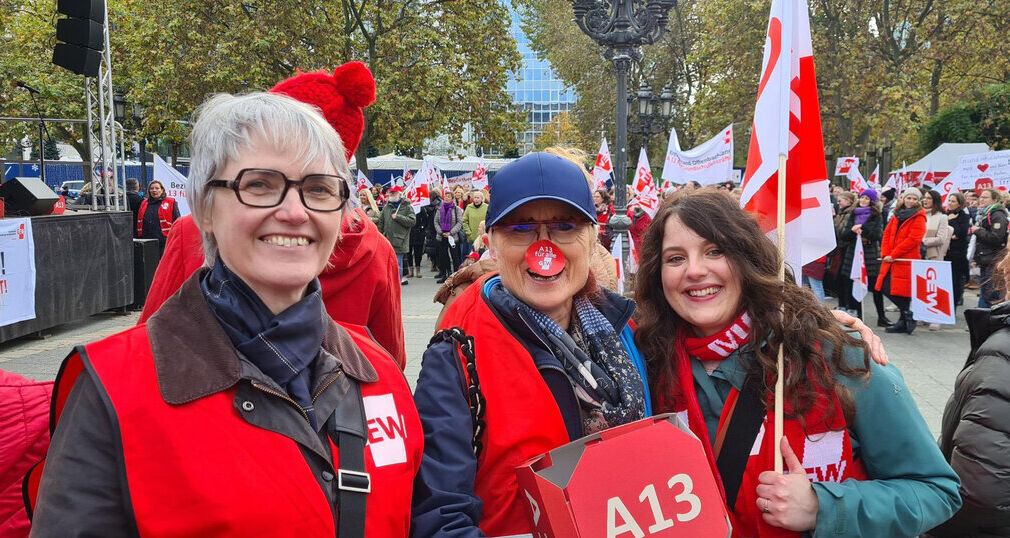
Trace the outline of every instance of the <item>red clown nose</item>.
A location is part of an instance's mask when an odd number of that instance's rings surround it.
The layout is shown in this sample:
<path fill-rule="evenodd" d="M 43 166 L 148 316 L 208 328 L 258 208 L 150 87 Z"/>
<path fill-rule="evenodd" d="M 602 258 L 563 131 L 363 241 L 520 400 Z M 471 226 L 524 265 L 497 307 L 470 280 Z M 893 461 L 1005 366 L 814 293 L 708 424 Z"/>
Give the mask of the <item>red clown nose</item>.
<path fill-rule="evenodd" d="M 530 271 L 540 276 L 547 277 L 552 277 L 562 272 L 566 264 L 566 259 L 558 246 L 548 240 L 540 240 L 530 245 L 526 252 L 526 261 Z"/>

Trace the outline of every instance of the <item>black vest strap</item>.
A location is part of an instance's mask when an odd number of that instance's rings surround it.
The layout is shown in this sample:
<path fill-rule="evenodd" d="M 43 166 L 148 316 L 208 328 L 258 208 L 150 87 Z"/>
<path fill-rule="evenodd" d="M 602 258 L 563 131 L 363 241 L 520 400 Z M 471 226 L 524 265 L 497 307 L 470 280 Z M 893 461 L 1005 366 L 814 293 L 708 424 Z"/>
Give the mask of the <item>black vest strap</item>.
<path fill-rule="evenodd" d="M 365 534 L 366 510 L 367 496 L 371 489 L 370 476 L 366 471 L 364 451 L 367 433 L 361 389 L 356 381 L 348 379 L 351 386 L 345 396 L 346 400 L 339 405 L 329 419 L 327 425 L 329 433 L 338 448 L 339 466 L 336 477 L 338 490 L 337 511 L 337 536 L 341 538 L 363 538 Z"/>
<path fill-rule="evenodd" d="M 761 399 L 761 389 L 758 376 L 748 376 L 738 398 L 728 424 L 726 434 L 721 446 L 721 450 L 716 462 L 722 480 L 730 510 L 734 508 L 744 472 L 748 461 L 751 449 L 767 411 Z"/>

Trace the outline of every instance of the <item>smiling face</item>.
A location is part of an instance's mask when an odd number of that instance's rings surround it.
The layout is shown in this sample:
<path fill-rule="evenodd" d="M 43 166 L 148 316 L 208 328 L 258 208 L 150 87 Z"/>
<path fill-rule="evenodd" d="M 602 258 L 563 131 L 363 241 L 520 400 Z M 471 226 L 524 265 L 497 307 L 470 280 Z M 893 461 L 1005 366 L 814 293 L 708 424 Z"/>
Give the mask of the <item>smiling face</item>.
<path fill-rule="evenodd" d="M 863 195 L 859 197 L 859 206 L 862 207 L 868 207 L 870 206 L 872 202 L 869 196 Z"/>
<path fill-rule="evenodd" d="M 249 207 L 240 203 L 234 192 L 224 188 L 214 190 L 210 215 L 200 226 L 205 231 L 214 235 L 221 260 L 257 293 L 267 306 L 277 313 L 301 298 L 308 284 L 322 272 L 337 241 L 343 211 L 321 212 L 309 210 L 302 204 L 297 188 L 291 187 L 280 205 L 268 208 Z M 288 153 L 279 151 L 262 141 L 253 141 L 249 147 L 217 174 L 215 179 L 234 179 L 243 168 L 260 168 L 277 170 L 296 182 L 309 173 L 332 174 L 338 173 L 326 159 L 319 159 L 304 166 Z"/>
<path fill-rule="evenodd" d="M 919 203 L 919 198 L 916 194 L 908 193 L 903 198 L 904 208 L 915 208 Z"/>
<path fill-rule="evenodd" d="M 977 199 L 978 207 L 985 208 L 991 205 L 995 202 L 990 191 L 988 190 L 982 190 Z"/>
<path fill-rule="evenodd" d="M 573 297 L 585 286 L 589 275 L 589 262 L 596 232 L 586 217 L 566 203 L 552 200 L 536 200 L 524 204 L 511 212 L 490 230 L 490 254 L 498 263 L 503 285 L 521 301 L 550 317 L 563 328 L 567 328 L 570 317 Z M 558 274 L 551 277 L 542 277 L 533 273 L 527 264 L 526 253 L 531 243 L 548 238 L 547 225 L 539 226 L 537 237 L 518 239 L 509 235 L 502 227 L 506 225 L 546 221 L 568 221 L 578 223 L 578 233 L 571 242 L 561 243 L 556 238 L 552 238 L 566 259 L 565 268 Z"/>
<path fill-rule="evenodd" d="M 151 198 L 160 199 L 165 193 L 164 189 L 160 182 L 151 182 L 148 187 L 148 191 Z"/>
<path fill-rule="evenodd" d="M 683 319 L 691 325 L 696 336 L 709 336 L 717 333 L 729 325 L 737 316 L 741 307 L 741 279 L 737 276 L 728 259 L 717 245 L 710 242 L 685 225 L 677 216 L 671 216 L 665 223 L 661 252 L 661 278 L 664 296 L 672 309 Z"/>

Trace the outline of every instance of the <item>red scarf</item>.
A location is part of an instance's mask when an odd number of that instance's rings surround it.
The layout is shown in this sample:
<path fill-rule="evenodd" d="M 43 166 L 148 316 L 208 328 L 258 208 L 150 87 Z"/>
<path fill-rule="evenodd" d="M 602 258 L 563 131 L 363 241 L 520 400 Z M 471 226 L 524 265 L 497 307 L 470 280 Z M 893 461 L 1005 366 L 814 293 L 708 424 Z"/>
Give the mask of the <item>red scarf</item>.
<path fill-rule="evenodd" d="M 818 390 L 819 396 L 810 410 L 804 414 L 802 423 L 799 419 L 785 419 L 782 429 L 795 453 L 806 469 L 811 480 L 840 482 L 848 478 L 867 479 L 862 462 L 853 458 L 851 442 L 839 400 L 833 393 Z M 690 338 L 682 328 L 674 345 L 675 379 L 660 378 L 655 394 L 657 413 L 676 412 L 681 420 L 687 423 L 694 435 L 702 440 L 711 469 L 725 499 L 725 493 L 708 429 L 697 398 L 689 353 L 702 360 L 702 356 L 718 360 L 729 356 L 747 341 L 748 334 L 742 335 L 733 328 L 749 330 L 750 320 L 743 314 L 730 327 L 711 338 Z M 756 505 L 758 478 L 761 472 L 774 469 L 774 406 L 769 402 L 766 416 L 753 444 L 735 503 L 731 510 L 734 537 L 798 537 L 802 534 L 767 525 Z M 739 394 L 734 387 L 724 404 L 719 423 L 719 431 L 726 427 Z M 791 407 L 787 400 L 784 405 L 785 416 L 791 415 Z M 830 421 L 825 422 L 826 412 L 833 411 Z"/>
<path fill-rule="evenodd" d="M 724 330 L 708 337 L 685 337 L 684 346 L 688 354 L 703 361 L 721 360 L 727 358 L 744 344 L 748 342 L 751 323 L 750 316 L 745 312 L 740 315 Z"/>

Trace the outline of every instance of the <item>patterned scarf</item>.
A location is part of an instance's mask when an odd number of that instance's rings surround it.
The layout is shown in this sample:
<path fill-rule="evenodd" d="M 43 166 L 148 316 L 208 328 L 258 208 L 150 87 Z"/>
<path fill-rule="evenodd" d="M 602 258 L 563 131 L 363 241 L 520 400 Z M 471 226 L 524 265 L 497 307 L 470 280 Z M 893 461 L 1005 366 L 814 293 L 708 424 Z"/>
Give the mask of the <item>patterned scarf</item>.
<path fill-rule="evenodd" d="M 644 418 L 644 389 L 641 377 L 611 324 L 587 298 L 579 296 L 574 299 L 574 312 L 570 332 L 566 332 L 546 315 L 517 300 L 524 318 L 534 322 L 541 336 L 550 347 L 549 351 L 559 360 L 568 376 L 574 384 L 577 397 L 585 413 L 583 422 L 584 433 L 588 435 L 604 429 Z"/>
<path fill-rule="evenodd" d="M 219 260 L 201 281 L 201 288 L 210 309 L 237 350 L 264 373 L 278 383 L 305 413 L 313 429 L 317 429 L 313 404 L 310 393 L 312 365 L 320 350 L 327 313 L 323 304 L 318 280 L 312 280 L 304 298 L 275 316 L 253 290 Z"/>

